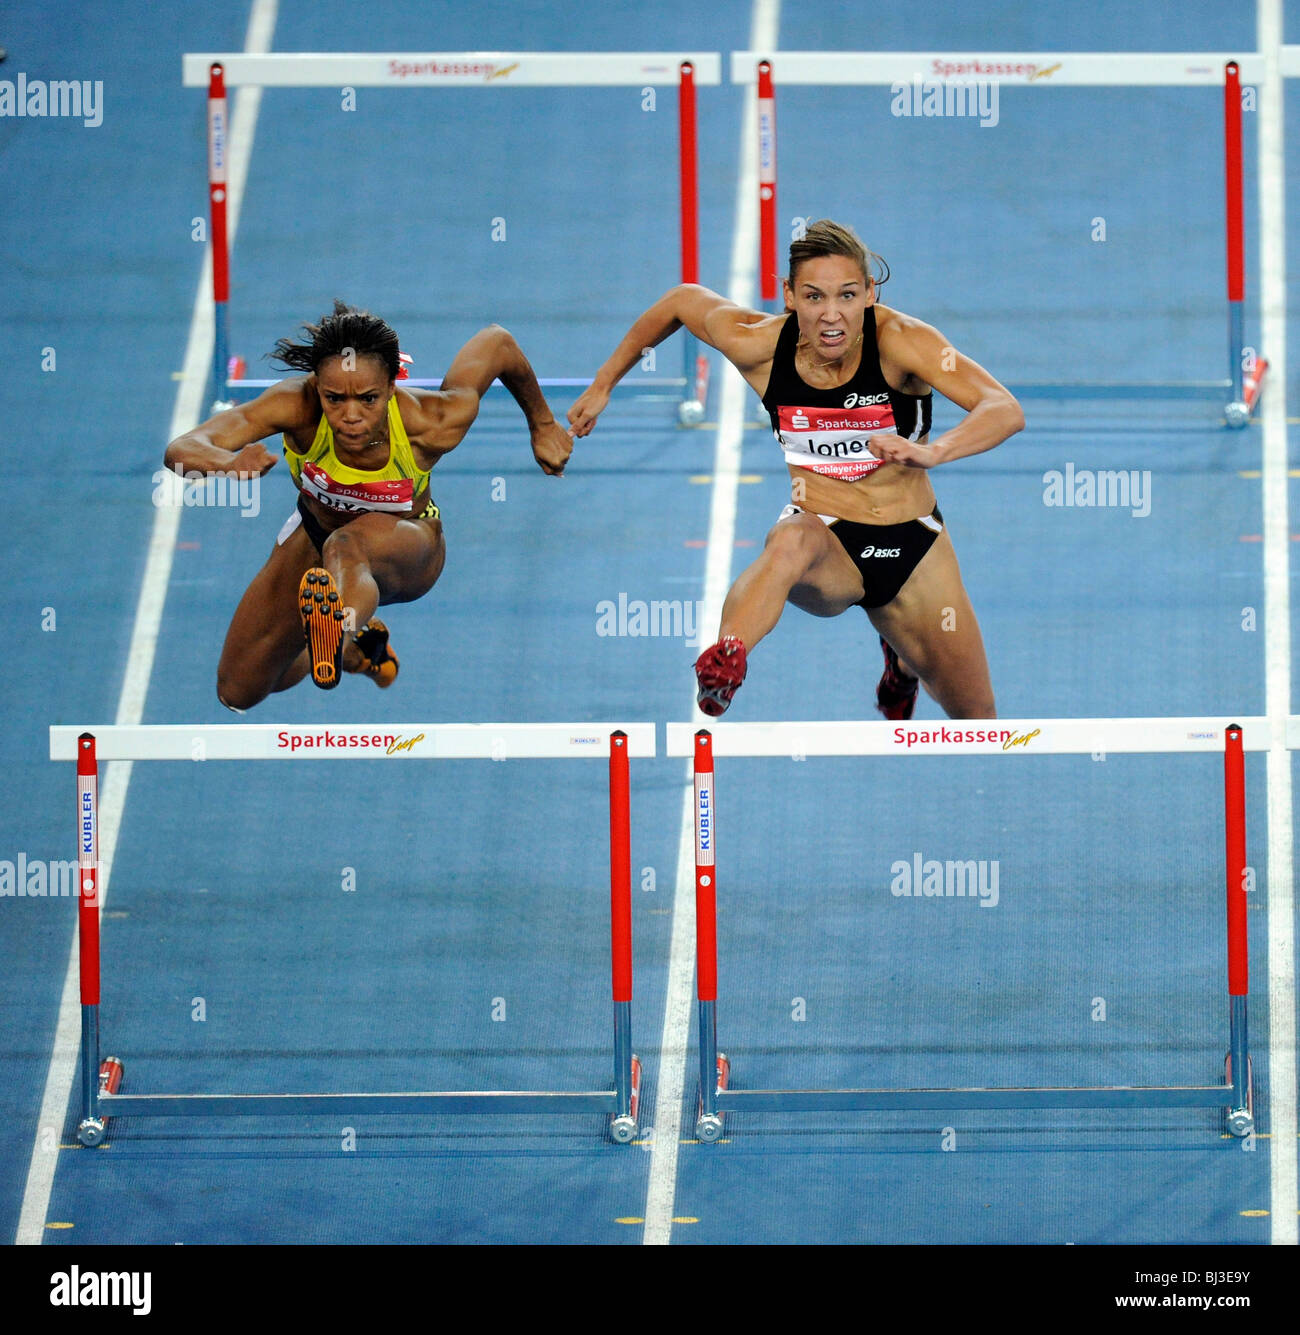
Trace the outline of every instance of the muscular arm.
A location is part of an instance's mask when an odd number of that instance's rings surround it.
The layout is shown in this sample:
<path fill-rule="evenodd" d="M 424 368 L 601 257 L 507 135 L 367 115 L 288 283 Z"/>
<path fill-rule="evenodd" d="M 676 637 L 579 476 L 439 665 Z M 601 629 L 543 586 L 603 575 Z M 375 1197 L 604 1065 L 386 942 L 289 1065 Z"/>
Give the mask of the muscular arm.
<path fill-rule="evenodd" d="M 249 403 L 221 412 L 169 443 L 165 455 L 165 464 L 169 469 L 186 473 L 196 472 L 206 474 L 232 472 L 242 475 L 264 475 L 277 460 L 257 442 L 280 432 L 299 430 L 313 423 L 311 398 L 305 392 L 306 378 L 294 378 L 274 386 Z M 314 413 L 319 416 L 318 401 Z"/>
<path fill-rule="evenodd" d="M 646 348 L 656 346 L 681 327 L 685 327 L 698 338 L 720 351 L 742 370 L 750 369 L 771 355 L 766 340 L 754 337 L 756 324 L 767 319 L 762 313 L 747 310 L 701 285 L 685 284 L 671 289 L 636 320 L 615 351 L 596 375 L 594 383 L 610 389 L 640 358 Z"/>
<path fill-rule="evenodd" d="M 475 334 L 454 359 L 435 398 L 438 403 L 438 421 L 434 435 L 441 452 L 452 448 L 465 436 L 477 415 L 482 398 L 493 381 L 499 378 L 522 410 L 531 434 L 534 454 L 545 473 L 561 475 L 572 448 L 572 441 L 557 424 L 529 362 L 510 332 L 495 323 Z"/>
<path fill-rule="evenodd" d="M 953 428 L 921 447 L 902 442 L 896 448 L 887 437 L 883 443 L 888 453 L 873 450 L 879 457 L 923 466 L 944 463 L 992 449 L 1023 428 L 1025 418 L 1017 400 L 995 378 L 975 362 L 956 351 L 936 329 L 917 320 L 895 313 L 880 339 L 881 352 L 896 365 L 932 387 L 965 410 L 966 416 Z"/>
<path fill-rule="evenodd" d="M 570 410 L 569 419 L 577 436 L 587 436 L 608 401 L 611 390 L 638 361 L 646 349 L 657 345 L 683 326 L 705 343 L 723 353 L 742 373 L 749 374 L 771 361 L 781 318 L 746 309 L 702 286 L 687 283 L 671 289 L 637 319 L 595 376 L 591 386 Z"/>

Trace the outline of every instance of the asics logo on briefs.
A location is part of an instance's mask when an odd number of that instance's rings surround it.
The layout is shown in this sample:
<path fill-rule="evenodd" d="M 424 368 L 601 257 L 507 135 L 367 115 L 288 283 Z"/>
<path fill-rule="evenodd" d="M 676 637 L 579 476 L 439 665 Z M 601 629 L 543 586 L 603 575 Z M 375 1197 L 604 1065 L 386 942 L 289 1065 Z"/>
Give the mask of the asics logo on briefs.
<path fill-rule="evenodd" d="M 901 554 L 901 548 L 896 547 L 892 548 L 878 547 L 869 544 L 860 554 L 860 558 L 898 558 Z"/>

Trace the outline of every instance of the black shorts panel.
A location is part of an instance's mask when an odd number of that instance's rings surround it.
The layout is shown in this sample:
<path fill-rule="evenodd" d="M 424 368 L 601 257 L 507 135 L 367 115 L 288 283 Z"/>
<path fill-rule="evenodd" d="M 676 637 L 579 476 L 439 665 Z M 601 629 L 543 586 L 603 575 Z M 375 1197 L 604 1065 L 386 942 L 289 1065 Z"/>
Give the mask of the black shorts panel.
<path fill-rule="evenodd" d="M 302 521 L 302 527 L 315 548 L 318 554 L 323 553 L 323 549 L 328 533 L 314 516 L 300 491 L 297 501 L 297 509 Z"/>
<path fill-rule="evenodd" d="M 301 492 L 299 492 L 296 507 L 301 519 L 303 528 L 318 553 L 323 553 L 324 543 L 329 534 L 319 522 L 306 503 Z M 440 509 L 430 497 L 424 510 L 416 518 L 424 520 L 440 518 Z"/>
<path fill-rule="evenodd" d="M 918 519 L 895 525 L 869 525 L 846 520 L 837 520 L 829 525 L 830 531 L 839 541 L 862 576 L 865 592 L 857 605 L 867 608 L 880 608 L 893 600 L 942 531 L 942 517 L 936 505 L 928 520 L 939 525 L 937 530 L 924 520 Z"/>

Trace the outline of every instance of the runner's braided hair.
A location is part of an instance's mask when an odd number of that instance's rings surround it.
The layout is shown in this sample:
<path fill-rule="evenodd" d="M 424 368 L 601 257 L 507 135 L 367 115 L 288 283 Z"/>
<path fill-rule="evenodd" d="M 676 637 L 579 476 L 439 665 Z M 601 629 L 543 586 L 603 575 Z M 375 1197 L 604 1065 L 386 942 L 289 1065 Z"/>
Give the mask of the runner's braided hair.
<path fill-rule="evenodd" d="M 335 299 L 333 313 L 323 316 L 317 324 L 304 323 L 302 328 L 309 338 L 309 342 L 295 343 L 289 339 L 279 339 L 271 356 L 287 368 L 314 374 L 323 361 L 333 356 L 342 356 L 350 352 L 354 357 L 371 356 L 382 362 L 390 380 L 396 379 L 400 368 L 398 336 L 389 324 L 377 316 Z"/>

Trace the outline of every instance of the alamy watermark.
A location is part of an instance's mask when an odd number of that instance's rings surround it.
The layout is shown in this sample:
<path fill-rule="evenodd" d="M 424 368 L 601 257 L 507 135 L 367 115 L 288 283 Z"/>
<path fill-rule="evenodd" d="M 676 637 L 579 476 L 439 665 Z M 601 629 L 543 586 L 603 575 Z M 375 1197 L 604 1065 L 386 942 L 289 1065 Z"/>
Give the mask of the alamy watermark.
<path fill-rule="evenodd" d="M 910 82 L 895 82 L 890 85 L 891 98 L 890 111 L 894 117 L 959 117 L 978 118 L 981 128 L 991 128 L 999 123 L 999 83 L 991 80 L 962 80 L 926 79 L 916 75 Z"/>
<path fill-rule="evenodd" d="M 198 470 L 185 470 L 178 464 L 173 467 L 156 470 L 151 479 L 154 485 L 152 496 L 153 504 L 158 507 L 239 508 L 243 518 L 256 517 L 260 512 L 261 476 L 222 472 L 207 474 Z"/>
<path fill-rule="evenodd" d="M 61 898 L 73 896 L 79 893 L 79 866 L 76 860 L 50 861 L 28 858 L 25 852 L 20 851 L 14 859 L 0 859 L 0 897 Z"/>
<path fill-rule="evenodd" d="M 1044 473 L 1042 479 L 1044 485 L 1043 504 L 1049 507 L 1096 507 L 1129 508 L 1133 517 L 1148 517 L 1151 512 L 1151 470 L 1100 470 L 1076 469 L 1072 462 L 1067 462 L 1063 470 L 1050 470 Z"/>
<path fill-rule="evenodd" d="M 604 637 L 633 637 L 646 636 L 680 638 L 688 645 L 699 645 L 704 603 L 699 601 L 630 599 L 625 592 L 620 592 L 616 601 L 605 599 L 596 605 L 596 635 Z"/>
<path fill-rule="evenodd" d="M 996 907 L 1000 897 L 1000 863 L 996 860 L 947 860 L 927 859 L 919 852 L 915 852 L 910 861 L 898 859 L 891 866 L 891 894 L 896 897 L 925 898 L 961 898 L 978 899 L 981 907 Z"/>
<path fill-rule="evenodd" d="M 15 80 L 0 80 L 0 116 L 41 118 L 52 117 L 81 119 L 86 127 L 97 129 L 103 122 L 103 80 L 47 80 L 28 79 L 25 73 L 19 72 Z"/>
<path fill-rule="evenodd" d="M 65 1271 L 56 1271 L 51 1275 L 50 1304 L 54 1306 L 112 1307 L 129 1307 L 134 1315 L 149 1315 L 152 1310 L 151 1293 L 152 1271 L 83 1271 L 75 1263 Z"/>

